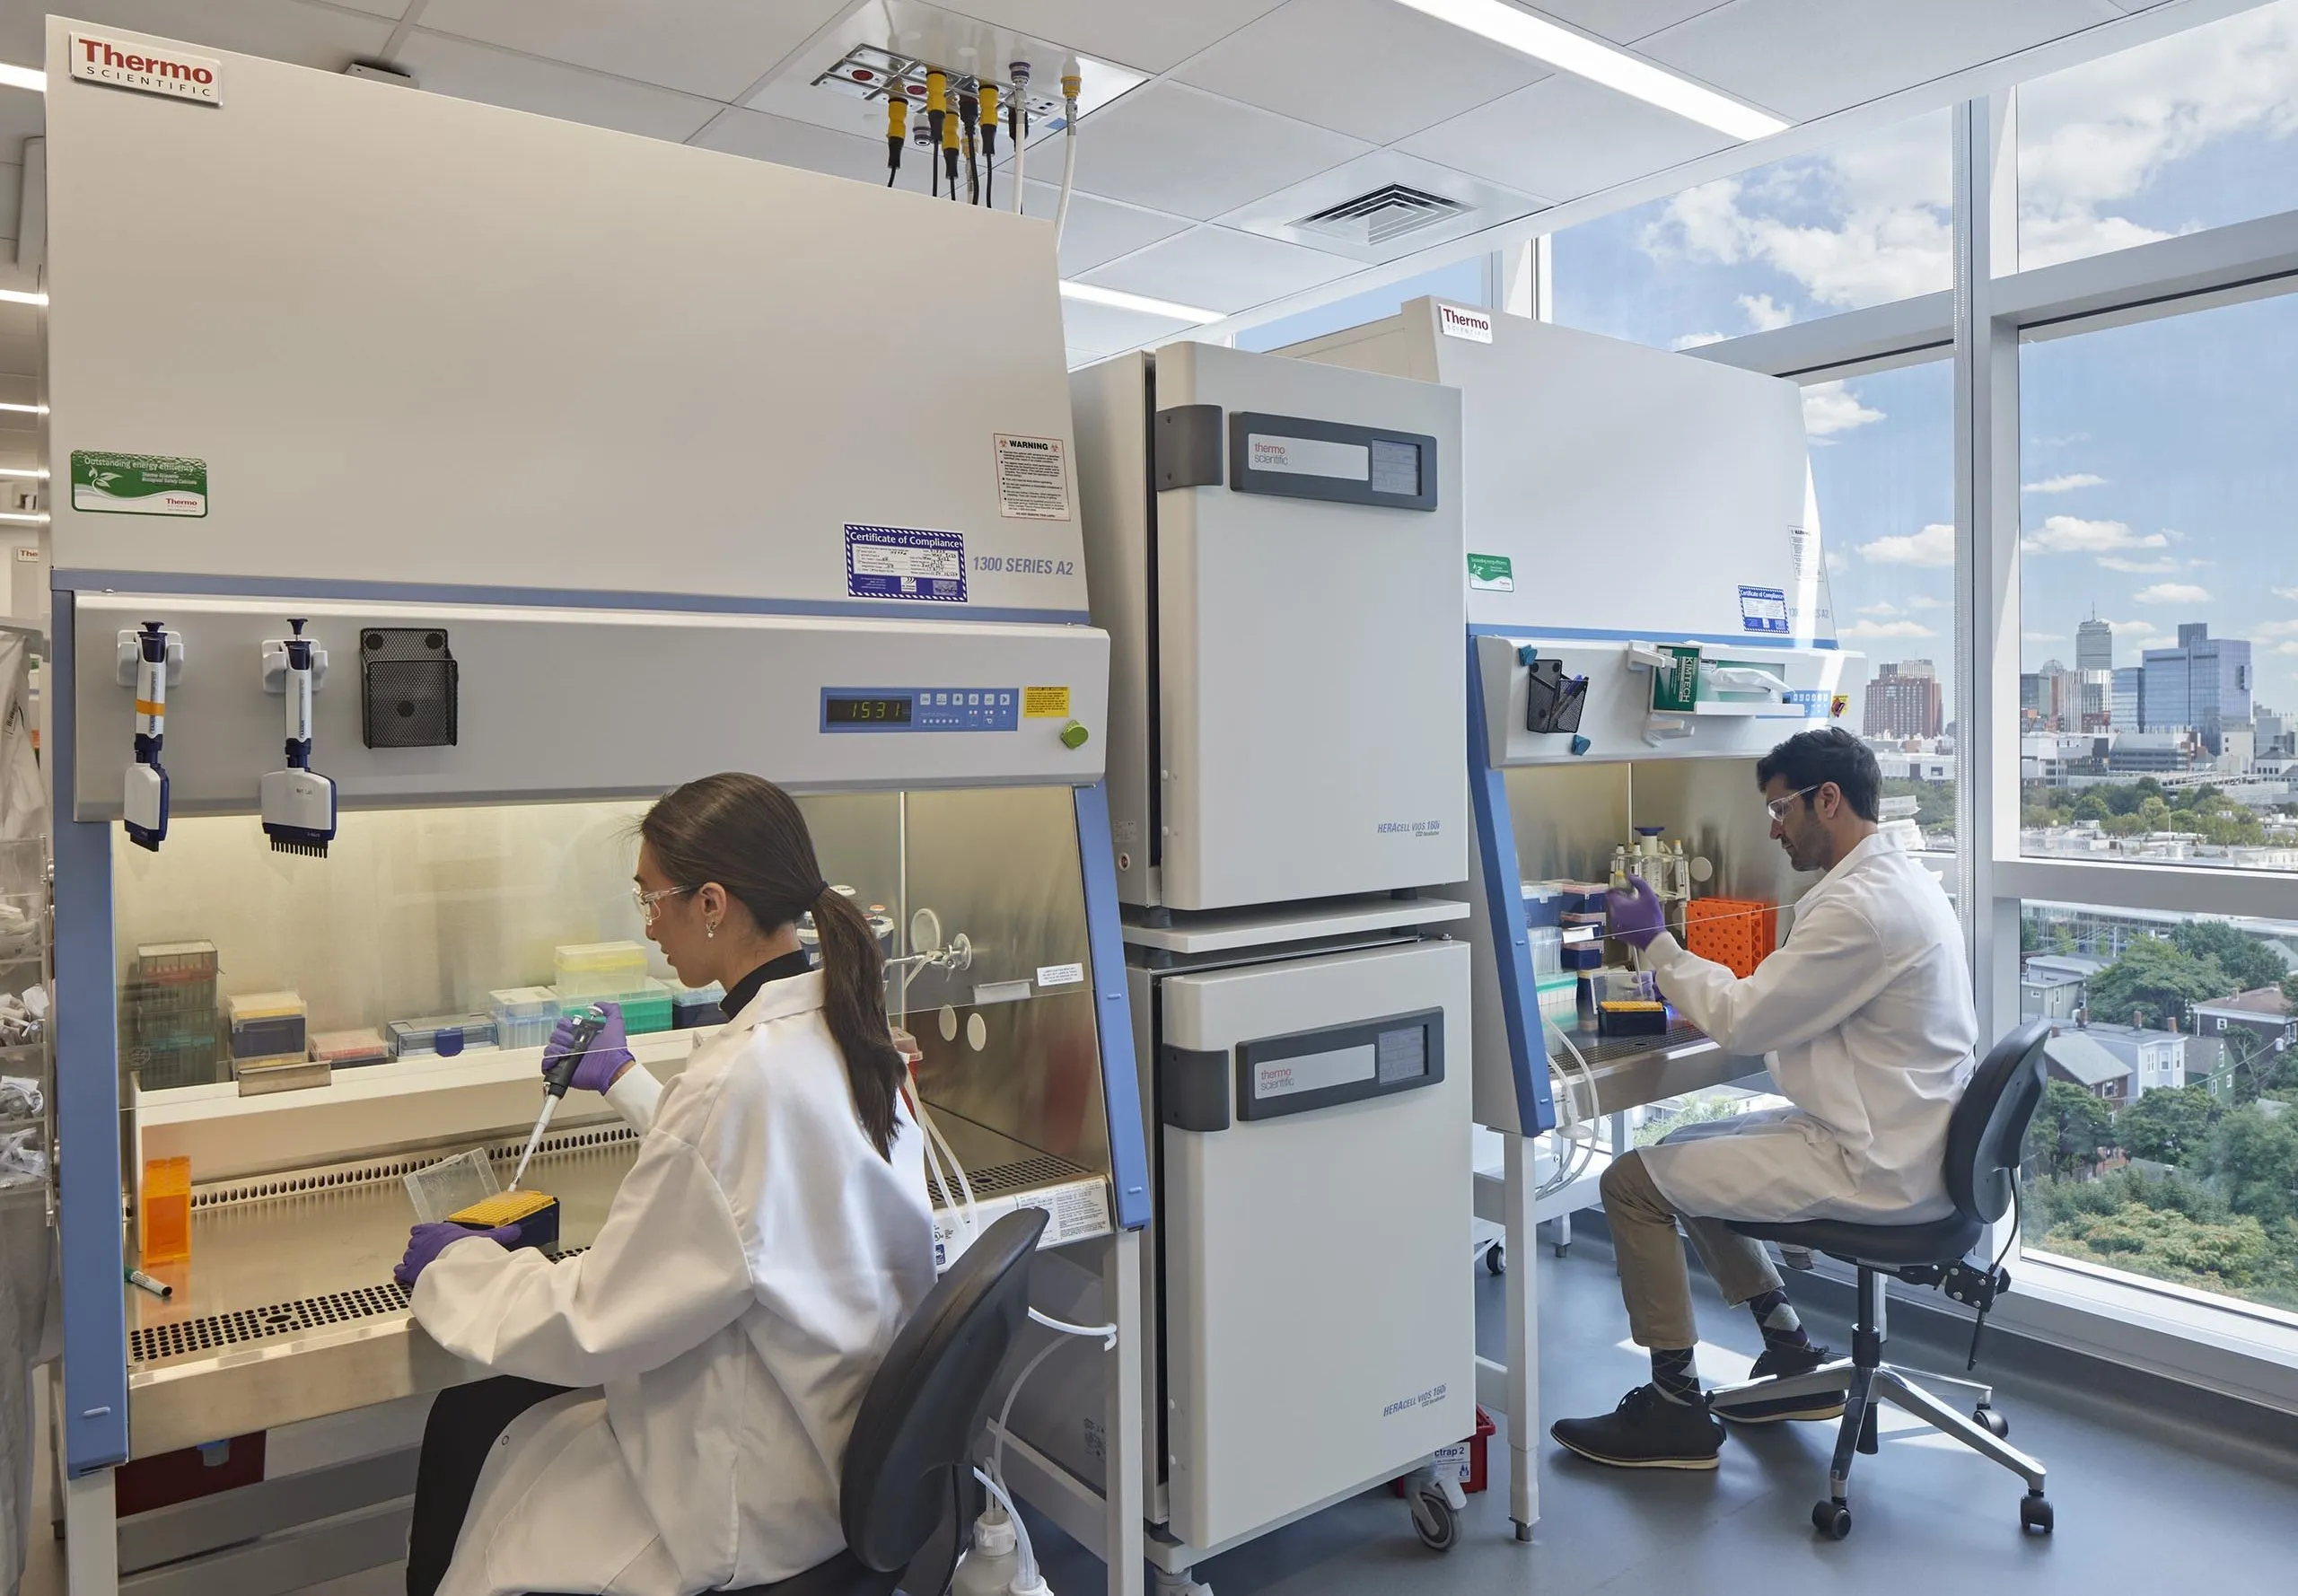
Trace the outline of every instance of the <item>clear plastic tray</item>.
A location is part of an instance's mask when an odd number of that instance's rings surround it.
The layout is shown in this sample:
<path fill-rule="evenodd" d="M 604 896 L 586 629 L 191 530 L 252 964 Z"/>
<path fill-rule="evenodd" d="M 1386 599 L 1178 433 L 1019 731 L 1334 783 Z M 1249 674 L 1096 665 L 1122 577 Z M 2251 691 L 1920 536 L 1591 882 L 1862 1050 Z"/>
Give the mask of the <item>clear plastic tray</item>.
<path fill-rule="evenodd" d="M 503 1189 L 486 1150 L 473 1150 L 408 1174 L 403 1180 L 419 1223 L 436 1223 L 472 1204 L 499 1194 Z"/>

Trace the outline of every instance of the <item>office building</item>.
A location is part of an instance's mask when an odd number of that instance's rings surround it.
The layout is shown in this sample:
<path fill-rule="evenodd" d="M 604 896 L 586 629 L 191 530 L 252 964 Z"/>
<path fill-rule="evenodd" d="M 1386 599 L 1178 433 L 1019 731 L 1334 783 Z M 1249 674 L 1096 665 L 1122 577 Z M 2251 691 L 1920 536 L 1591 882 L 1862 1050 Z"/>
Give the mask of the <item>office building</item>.
<path fill-rule="evenodd" d="M 2076 669 L 2083 671 L 2112 670 L 2113 630 L 2109 623 L 2101 620 L 2094 616 L 2078 625 L 2076 634 Z"/>
<path fill-rule="evenodd" d="M 2110 729 L 2117 732 L 2143 731 L 2145 727 L 2145 670 L 2143 666 L 2115 668 L 2111 673 L 2110 705 Z"/>
<path fill-rule="evenodd" d="M 1867 737 L 1936 738 L 1941 734 L 1943 716 L 1942 689 L 1930 660 L 1881 663 L 1865 689 L 1864 728 Z"/>
<path fill-rule="evenodd" d="M 2145 732 L 2190 727 L 2199 733 L 2206 747 L 2215 755 L 2220 750 L 2222 729 L 2227 724 L 2250 723 L 2252 713 L 2251 644 L 2247 640 L 2210 638 L 2205 623 L 2184 623 L 2178 627 L 2176 646 L 2145 651 Z"/>

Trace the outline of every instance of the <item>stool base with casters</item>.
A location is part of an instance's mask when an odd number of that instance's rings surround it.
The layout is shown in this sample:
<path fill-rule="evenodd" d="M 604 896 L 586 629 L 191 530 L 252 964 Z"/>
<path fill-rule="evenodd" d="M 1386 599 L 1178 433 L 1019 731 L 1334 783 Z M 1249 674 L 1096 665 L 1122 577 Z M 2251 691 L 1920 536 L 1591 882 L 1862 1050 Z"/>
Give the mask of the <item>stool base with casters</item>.
<path fill-rule="evenodd" d="M 1941 1219 L 1899 1224 L 1819 1220 L 1772 1223 L 1726 1220 L 1741 1234 L 1826 1254 L 1856 1267 L 1858 1301 L 1852 1355 L 1802 1373 L 1772 1377 L 1717 1390 L 1710 1397 L 1712 1411 L 1727 1421 L 1750 1408 L 1774 1418 L 1797 1399 L 1841 1398 L 1845 1405 L 1829 1474 L 1829 1495 L 1815 1504 L 1811 1521 L 1820 1534 L 1840 1540 L 1851 1530 L 1848 1481 L 1855 1453 L 1879 1451 L 1877 1407 L 1886 1402 L 2022 1478 L 2029 1489 L 2019 1512 L 2022 1530 L 2048 1535 L 2055 1526 L 2043 1464 L 2007 1443 L 2008 1422 L 1992 1407 L 1992 1390 L 1971 1381 L 1920 1377 L 1884 1362 L 1887 1277 L 1922 1285 L 1947 1285 L 1950 1295 L 1974 1302 L 1983 1313 L 2009 1279 L 1997 1269 L 1964 1261 L 1987 1232 L 2013 1205 L 2022 1142 L 2043 1091 L 2042 1048 L 2050 1027 L 2041 1021 L 2025 1023 L 1997 1044 L 1974 1073 L 1950 1121 L 1943 1175 L 1954 1212 Z M 1925 1388 L 1924 1379 L 1976 1392 L 1978 1403 L 1968 1417 Z"/>

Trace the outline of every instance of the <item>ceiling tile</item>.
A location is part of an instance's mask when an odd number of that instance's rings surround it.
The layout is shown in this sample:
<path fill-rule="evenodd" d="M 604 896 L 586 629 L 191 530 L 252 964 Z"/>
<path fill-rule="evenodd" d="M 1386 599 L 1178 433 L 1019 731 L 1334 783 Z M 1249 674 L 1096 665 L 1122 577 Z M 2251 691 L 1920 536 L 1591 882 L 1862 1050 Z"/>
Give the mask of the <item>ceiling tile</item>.
<path fill-rule="evenodd" d="M 1561 73 L 1406 140 L 1399 149 L 1559 203 L 1724 148 L 1733 142 L 1725 135 L 1584 80 Z"/>
<path fill-rule="evenodd" d="M 1074 194 L 1060 250 L 1060 272 L 1065 277 L 1076 276 L 1097 266 L 1177 233 L 1193 224 L 1187 219 L 1112 203 L 1090 195 Z M 1051 219 L 1058 208 L 1058 185 L 1029 180 L 1026 206 L 1030 215 Z M 1001 169 L 999 192 L 1004 194 L 1007 173 Z"/>
<path fill-rule="evenodd" d="M 21 235 L 19 228 L 23 168 L 13 164 L 0 164 L 0 240 L 13 241 Z"/>
<path fill-rule="evenodd" d="M 882 185 L 886 175 L 886 146 L 883 139 L 866 139 L 794 120 L 736 108 L 727 108 L 691 142 L 700 147 Z M 908 153 L 897 186 L 924 193 L 925 179 L 917 152 Z"/>
<path fill-rule="evenodd" d="M 1167 71 L 1255 18 L 1276 8 L 1282 0 L 1100 0 L 1088 5 L 1076 0 L 951 0 L 950 8 L 987 22 L 1023 31 L 1077 51 L 1153 73 Z"/>
<path fill-rule="evenodd" d="M 0 303 L 0 373 L 15 375 L 31 375 L 39 370 L 39 331 L 37 309 L 28 305 Z"/>
<path fill-rule="evenodd" d="M 1193 329 L 1195 323 L 1065 299 L 1062 304 L 1066 344 L 1073 360 L 1080 351 L 1094 358 L 1150 344 L 1166 342 Z"/>
<path fill-rule="evenodd" d="M 1810 119 L 2115 19 L 2123 13 L 2107 0 L 1926 0 L 1919 5 L 1899 0 L 1741 0 L 1641 40 L 1638 52 L 1796 121 Z"/>
<path fill-rule="evenodd" d="M 1085 274 L 1083 280 L 1095 285 L 1232 313 L 1326 283 L 1361 269 L 1358 263 L 1306 248 L 1218 226 L 1205 225 Z"/>
<path fill-rule="evenodd" d="M 376 55 L 387 41 L 393 23 L 382 16 L 356 14 L 329 5 L 302 4 L 300 0 L 75 0 L 63 9 L 81 21 L 330 70 L 339 70 L 356 57 Z M 40 64 L 45 53 L 44 4 L 12 4 L 0 9 L 0 59 L 28 65 Z"/>
<path fill-rule="evenodd" d="M 701 128 L 720 109 L 715 101 L 417 29 L 407 37 L 395 62 L 415 75 L 422 89 L 513 109 L 670 140 L 685 140 Z"/>
<path fill-rule="evenodd" d="M 734 101 L 824 24 L 850 8 L 854 0 L 649 0 L 643 4 L 614 0 L 430 0 L 419 21 L 426 28 L 724 101 Z"/>
<path fill-rule="evenodd" d="M 1076 186 L 1083 191 L 1204 221 L 1364 153 L 1369 146 L 1360 141 L 1171 83 L 1155 83 L 1132 92 L 1115 104 L 1079 122 Z"/>
<path fill-rule="evenodd" d="M 1607 40 L 1624 45 L 1700 14 L 1731 4 L 1732 0 L 1541 0 L 1526 6 Z"/>
<path fill-rule="evenodd" d="M 1389 0 L 1291 0 L 1290 4 L 1235 32 L 1180 69 L 1179 79 L 1293 118 L 1383 145 L 1548 75 L 1540 64 Z M 1382 63 L 1377 80 L 1365 79 L 1364 63 Z"/>

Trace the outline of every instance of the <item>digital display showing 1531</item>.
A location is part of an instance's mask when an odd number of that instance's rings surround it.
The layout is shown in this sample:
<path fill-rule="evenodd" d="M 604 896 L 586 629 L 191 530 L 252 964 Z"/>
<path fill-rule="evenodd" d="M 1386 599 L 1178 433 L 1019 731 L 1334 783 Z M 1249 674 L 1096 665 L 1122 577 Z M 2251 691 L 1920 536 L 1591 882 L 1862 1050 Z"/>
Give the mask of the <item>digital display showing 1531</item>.
<path fill-rule="evenodd" d="M 825 718 L 829 724 L 906 724 L 911 722 L 914 700 L 908 696 L 889 697 L 830 697 L 825 700 Z"/>

